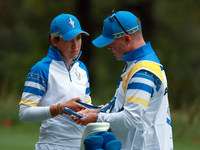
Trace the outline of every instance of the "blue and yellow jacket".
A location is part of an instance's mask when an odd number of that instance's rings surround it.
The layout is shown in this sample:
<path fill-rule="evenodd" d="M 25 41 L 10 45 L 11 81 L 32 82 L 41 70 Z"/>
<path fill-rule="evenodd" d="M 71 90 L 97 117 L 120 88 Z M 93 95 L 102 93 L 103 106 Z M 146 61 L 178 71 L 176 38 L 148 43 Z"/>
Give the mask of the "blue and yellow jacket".
<path fill-rule="evenodd" d="M 150 44 L 148 41 L 145 45 L 123 56 L 124 61 L 126 62 L 126 66 L 121 75 L 118 84 L 115 95 L 115 103 L 112 109 L 110 114 L 106 114 L 100 113 L 98 116 L 98 122 L 109 122 L 112 130 L 118 140 L 122 141 L 122 150 L 172 150 L 173 148 L 172 134 L 171 121 L 170 117 L 169 108 L 167 88 L 167 81 L 165 73 L 161 64 Z"/>

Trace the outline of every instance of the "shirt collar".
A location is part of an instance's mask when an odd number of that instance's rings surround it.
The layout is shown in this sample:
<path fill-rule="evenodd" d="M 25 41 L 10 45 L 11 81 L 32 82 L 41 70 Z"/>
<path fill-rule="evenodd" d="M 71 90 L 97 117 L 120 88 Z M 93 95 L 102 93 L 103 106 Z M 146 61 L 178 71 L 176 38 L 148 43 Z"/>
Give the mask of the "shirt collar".
<path fill-rule="evenodd" d="M 49 50 L 47 56 L 55 60 L 59 61 L 63 61 L 62 57 L 59 51 L 51 45 L 49 48 Z M 78 56 L 75 60 L 74 58 L 73 61 L 71 65 L 72 65 L 76 62 L 77 62 L 80 57 L 82 53 L 82 51 L 80 51 Z"/>
<path fill-rule="evenodd" d="M 153 50 L 151 46 L 150 42 L 146 42 L 146 45 L 144 45 L 138 48 L 127 54 L 122 57 L 125 62 L 127 62 L 137 60 L 141 57 L 146 55 L 152 52 L 153 52 Z"/>

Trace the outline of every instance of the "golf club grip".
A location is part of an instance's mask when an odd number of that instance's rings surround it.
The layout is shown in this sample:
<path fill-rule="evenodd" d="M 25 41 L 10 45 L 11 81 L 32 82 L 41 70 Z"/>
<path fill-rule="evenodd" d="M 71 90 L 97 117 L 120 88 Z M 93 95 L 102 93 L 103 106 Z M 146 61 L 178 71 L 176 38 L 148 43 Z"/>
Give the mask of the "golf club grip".
<path fill-rule="evenodd" d="M 113 97 L 106 105 L 99 109 L 96 113 L 105 112 L 113 105 L 115 101 L 115 97 Z"/>
<path fill-rule="evenodd" d="M 81 115 L 68 108 L 64 107 L 66 108 L 63 108 L 64 111 L 75 116 L 80 117 L 78 118 L 82 118 L 85 117 Z"/>
<path fill-rule="evenodd" d="M 88 108 L 96 109 L 100 109 L 101 107 L 96 106 L 85 103 L 81 101 L 75 101 L 78 103 Z"/>

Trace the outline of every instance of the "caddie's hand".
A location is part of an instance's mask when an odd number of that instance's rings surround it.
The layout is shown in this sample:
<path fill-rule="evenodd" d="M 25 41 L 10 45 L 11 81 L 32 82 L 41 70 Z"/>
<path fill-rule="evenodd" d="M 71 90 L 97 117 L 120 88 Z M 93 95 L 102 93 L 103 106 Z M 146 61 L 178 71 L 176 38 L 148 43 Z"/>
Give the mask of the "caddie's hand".
<path fill-rule="evenodd" d="M 82 125 L 87 125 L 89 123 L 95 123 L 98 117 L 98 113 L 91 112 L 86 114 L 85 114 L 84 118 L 79 118 L 77 121 L 77 123 L 80 123 Z"/>
<path fill-rule="evenodd" d="M 82 115 L 85 116 L 89 113 L 94 113 L 98 111 L 100 109 L 95 109 L 87 108 L 80 111 L 81 116 Z"/>
<path fill-rule="evenodd" d="M 86 116 L 87 113 L 96 112 L 97 110 L 98 109 L 93 109 L 88 108 L 84 109 L 80 110 L 82 111 L 76 112 L 79 114 L 83 116 Z M 79 124 L 80 124 L 79 119 L 79 117 L 72 115 L 71 116 L 72 120 Z"/>

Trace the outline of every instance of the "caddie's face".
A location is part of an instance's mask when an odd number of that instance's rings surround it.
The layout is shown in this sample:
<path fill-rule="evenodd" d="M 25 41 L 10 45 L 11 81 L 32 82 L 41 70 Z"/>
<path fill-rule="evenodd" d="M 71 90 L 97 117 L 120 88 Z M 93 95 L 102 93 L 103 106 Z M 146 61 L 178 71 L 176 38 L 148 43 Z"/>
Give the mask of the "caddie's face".
<path fill-rule="evenodd" d="M 76 59 L 78 56 L 81 48 L 82 42 L 81 34 L 79 34 L 72 39 L 73 40 L 67 41 L 66 41 L 62 39 L 60 39 L 56 46 L 58 51 L 60 52 L 62 57 L 64 60 L 65 61 L 71 61 L 72 59 Z"/>
<path fill-rule="evenodd" d="M 119 38 L 117 39 L 116 39 L 107 46 L 108 50 L 112 50 L 111 51 L 118 61 L 119 60 L 123 60 L 123 58 L 122 58 L 126 53 L 126 41 L 125 43 L 123 38 Z"/>

